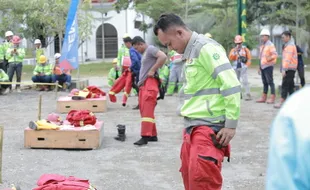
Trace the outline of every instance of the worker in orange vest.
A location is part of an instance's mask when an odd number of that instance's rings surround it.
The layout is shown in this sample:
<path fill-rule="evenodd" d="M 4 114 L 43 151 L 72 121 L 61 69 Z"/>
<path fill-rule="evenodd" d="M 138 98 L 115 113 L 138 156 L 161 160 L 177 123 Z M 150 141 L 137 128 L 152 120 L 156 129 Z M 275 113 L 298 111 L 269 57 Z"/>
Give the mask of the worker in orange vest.
<path fill-rule="evenodd" d="M 231 50 L 229 56 L 230 61 L 233 61 L 233 67 L 237 75 L 238 80 L 240 81 L 240 77 L 242 79 L 243 87 L 245 88 L 246 94 L 245 100 L 248 101 L 252 99 L 251 97 L 249 84 L 248 81 L 247 68 L 250 66 L 251 62 L 251 54 L 248 48 L 242 45 L 243 41 L 242 36 L 238 35 L 236 36 L 235 37 L 234 42 L 236 45 L 236 47 Z"/>
<path fill-rule="evenodd" d="M 291 95 L 294 91 L 295 84 L 294 83 L 295 72 L 296 72 L 298 64 L 297 54 L 297 50 L 295 45 L 292 39 L 291 38 L 291 33 L 290 31 L 286 31 L 282 33 L 282 40 L 284 43 L 282 54 L 282 68 L 281 70 L 283 78 L 282 79 L 282 83 L 281 98 L 279 104 L 275 105 L 274 108 L 280 108 L 287 97 L 288 93 Z"/>
<path fill-rule="evenodd" d="M 266 102 L 269 104 L 273 104 L 275 100 L 275 85 L 273 79 L 273 72 L 274 66 L 276 63 L 278 55 L 276 49 L 274 45 L 270 40 L 270 33 L 268 29 L 263 29 L 260 34 L 262 42 L 262 44 L 260 48 L 260 67 L 258 71 L 258 74 L 260 74 L 262 78 L 263 86 L 264 86 L 263 91 L 262 97 L 255 102 L 260 103 L 265 103 L 267 99 L 268 88 L 270 85 L 271 91 L 271 96 L 269 100 Z"/>

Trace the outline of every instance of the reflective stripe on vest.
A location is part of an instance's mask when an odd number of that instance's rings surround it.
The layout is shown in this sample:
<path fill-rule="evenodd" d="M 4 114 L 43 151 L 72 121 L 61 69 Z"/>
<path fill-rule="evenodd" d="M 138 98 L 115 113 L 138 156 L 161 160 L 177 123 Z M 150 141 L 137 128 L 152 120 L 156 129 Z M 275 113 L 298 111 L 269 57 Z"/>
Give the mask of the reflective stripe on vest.
<path fill-rule="evenodd" d="M 142 117 L 141 120 L 142 122 L 146 122 L 155 123 L 155 119 L 147 117 Z"/>
<path fill-rule="evenodd" d="M 115 95 L 115 92 L 111 91 L 109 91 L 110 96 L 111 95 Z"/>
<path fill-rule="evenodd" d="M 277 56 L 276 48 L 275 48 L 274 44 L 270 41 L 267 42 L 263 45 L 261 45 L 260 50 L 260 60 L 261 68 L 264 69 L 270 66 L 274 66 L 272 65 L 276 64 L 276 59 L 272 59 L 271 61 L 267 61 L 267 57 L 272 57 L 270 56 L 275 55 Z"/>
<path fill-rule="evenodd" d="M 297 55 L 297 51 L 296 47 L 293 43 L 289 42 L 285 45 L 285 46 L 282 53 L 282 69 L 285 70 L 296 70 L 297 68 L 298 62 Z"/>

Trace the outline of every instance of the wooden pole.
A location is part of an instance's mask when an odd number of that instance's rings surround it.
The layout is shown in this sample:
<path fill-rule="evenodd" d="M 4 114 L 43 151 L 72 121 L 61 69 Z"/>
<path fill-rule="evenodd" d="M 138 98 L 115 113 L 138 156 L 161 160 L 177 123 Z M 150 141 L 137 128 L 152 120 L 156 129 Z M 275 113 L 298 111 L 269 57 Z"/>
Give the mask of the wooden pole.
<path fill-rule="evenodd" d="M 42 100 L 42 94 L 40 94 L 39 99 L 38 112 L 38 120 L 41 120 L 41 114 Z"/>
<path fill-rule="evenodd" d="M 59 84 L 57 80 L 56 82 L 55 89 L 55 98 L 56 100 L 58 95 L 58 91 L 59 87 L 58 89 Z"/>
<path fill-rule="evenodd" d="M 4 127 L 0 126 L 0 182 L 2 185 L 2 157 L 3 143 L 3 128 Z"/>

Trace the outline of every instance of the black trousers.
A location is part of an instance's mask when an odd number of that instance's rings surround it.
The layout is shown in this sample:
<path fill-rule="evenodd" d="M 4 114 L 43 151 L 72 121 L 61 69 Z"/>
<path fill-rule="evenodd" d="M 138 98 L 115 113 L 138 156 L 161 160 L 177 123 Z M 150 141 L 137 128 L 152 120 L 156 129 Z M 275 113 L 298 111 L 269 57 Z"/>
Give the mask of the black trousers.
<path fill-rule="evenodd" d="M 305 84 L 305 78 L 304 65 L 301 65 L 299 63 L 297 69 L 300 80 L 300 81 L 302 88 Z"/>
<path fill-rule="evenodd" d="M 289 70 L 287 71 L 286 72 L 285 78 L 284 76 L 282 82 L 282 86 L 281 97 L 284 99 L 286 99 L 288 95 L 289 94 L 293 94 L 295 86 L 294 81 L 295 72 L 297 71 Z"/>
<path fill-rule="evenodd" d="M 272 66 L 266 68 L 265 69 L 261 69 L 261 75 L 264 88 L 263 89 L 263 93 L 267 94 L 268 93 L 268 89 L 269 85 L 271 89 L 271 94 L 275 95 L 275 85 L 273 79 L 273 71 L 274 67 Z"/>
<path fill-rule="evenodd" d="M 0 69 L 4 70 L 5 73 L 7 73 L 8 67 L 8 61 L 6 60 L 2 60 L 4 61 L 0 62 Z"/>
<path fill-rule="evenodd" d="M 136 91 L 139 95 L 139 87 L 137 85 L 139 81 L 139 73 L 133 73 L 132 71 L 132 86 Z"/>

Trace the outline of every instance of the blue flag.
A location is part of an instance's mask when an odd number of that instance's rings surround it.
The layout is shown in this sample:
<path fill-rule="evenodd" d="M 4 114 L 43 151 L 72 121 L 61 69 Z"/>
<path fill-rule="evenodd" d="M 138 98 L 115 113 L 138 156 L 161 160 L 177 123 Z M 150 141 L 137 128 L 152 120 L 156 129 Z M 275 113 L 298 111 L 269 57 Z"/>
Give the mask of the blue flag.
<path fill-rule="evenodd" d="M 70 8 L 69 8 L 67 20 L 66 25 L 65 37 L 64 38 L 62 49 L 60 60 L 60 67 L 63 69 L 70 70 L 78 68 L 79 65 L 78 60 L 78 46 L 79 42 L 78 35 L 77 11 L 78 5 L 80 1 L 81 0 L 71 0 Z"/>

